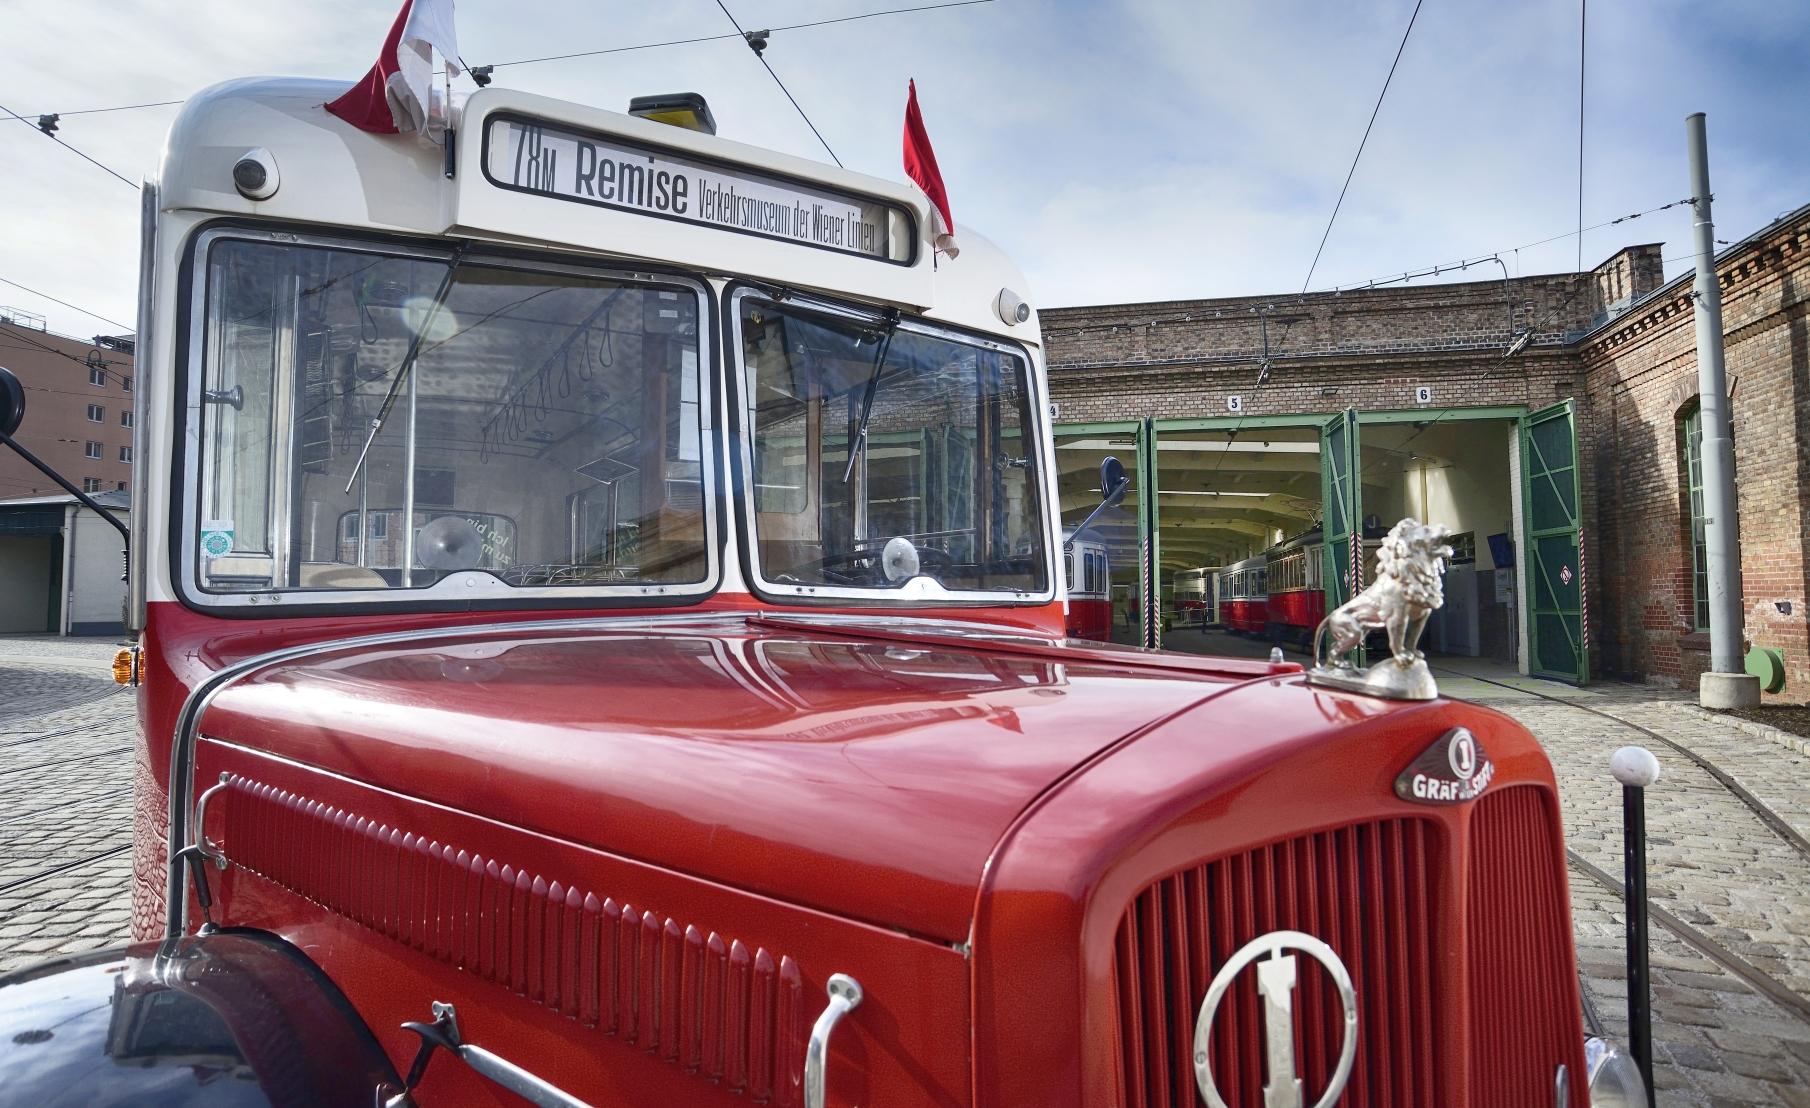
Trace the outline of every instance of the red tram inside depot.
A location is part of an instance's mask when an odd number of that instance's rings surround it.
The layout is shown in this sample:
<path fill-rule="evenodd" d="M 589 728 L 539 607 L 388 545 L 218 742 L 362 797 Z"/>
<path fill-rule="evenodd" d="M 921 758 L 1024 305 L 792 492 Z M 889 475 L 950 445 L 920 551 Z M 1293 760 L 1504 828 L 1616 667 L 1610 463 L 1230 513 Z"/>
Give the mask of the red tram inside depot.
<path fill-rule="evenodd" d="M 1232 564 L 1218 573 L 1219 612 L 1220 622 L 1230 631 L 1257 634 L 1265 632 L 1268 616 L 1267 578 L 1268 564 L 1267 556 L 1261 554 Z"/>
<path fill-rule="evenodd" d="M 1323 530 L 1317 528 L 1275 545 L 1259 555 L 1228 566 L 1218 574 L 1220 620 L 1228 630 L 1249 634 L 1259 634 L 1269 641 L 1310 650 L 1312 636 L 1327 613 Z M 1382 529 L 1367 521 L 1363 543 L 1363 577 L 1359 589 L 1375 580 L 1375 553 L 1380 543 Z"/>
<path fill-rule="evenodd" d="M 1112 624 L 1110 567 L 1106 544 L 1088 530 L 1077 536 L 1064 529 L 1064 567 L 1068 596 L 1065 626 L 1068 638 L 1110 642 Z"/>
<path fill-rule="evenodd" d="M 1305 649 L 1326 613 L 1322 530 L 1317 528 L 1270 548 L 1264 555 L 1267 564 L 1266 583 L 1267 592 L 1266 635 L 1271 641 L 1295 644 Z"/>

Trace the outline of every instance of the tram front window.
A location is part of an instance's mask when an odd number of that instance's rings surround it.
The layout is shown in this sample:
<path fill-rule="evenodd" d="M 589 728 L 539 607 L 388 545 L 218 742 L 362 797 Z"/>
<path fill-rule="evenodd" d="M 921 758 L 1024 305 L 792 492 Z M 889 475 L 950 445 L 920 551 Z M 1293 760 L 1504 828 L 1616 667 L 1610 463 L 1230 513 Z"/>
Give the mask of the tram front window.
<path fill-rule="evenodd" d="M 208 249 L 201 381 L 190 397 L 200 450 L 194 541 L 198 584 L 208 593 L 425 588 L 461 571 L 477 571 L 510 586 L 644 586 L 701 582 L 706 574 L 699 394 L 698 295 L 691 287 L 514 266 L 507 262 L 454 260 L 221 237 Z"/>
<path fill-rule="evenodd" d="M 1032 401 L 1026 361 L 1020 354 L 880 320 L 861 320 L 746 295 L 738 303 L 739 340 L 752 420 L 753 492 L 759 575 L 774 592 L 808 594 L 823 589 L 895 590 L 913 597 L 970 591 L 1034 593 L 1048 588 Z"/>

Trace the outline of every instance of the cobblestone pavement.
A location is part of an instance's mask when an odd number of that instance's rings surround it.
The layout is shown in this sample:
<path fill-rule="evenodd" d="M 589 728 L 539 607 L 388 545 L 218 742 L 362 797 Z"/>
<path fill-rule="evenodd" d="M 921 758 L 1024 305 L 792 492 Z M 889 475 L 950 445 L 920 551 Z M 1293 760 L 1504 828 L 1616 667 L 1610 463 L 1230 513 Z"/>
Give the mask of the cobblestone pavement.
<path fill-rule="evenodd" d="M 1483 702 L 1524 722 L 1545 744 L 1558 775 L 1569 847 L 1601 870 L 1620 876 L 1620 789 L 1606 771 L 1610 752 L 1633 742 L 1654 748 L 1665 774 L 1648 795 L 1650 894 L 1658 904 L 1800 995 L 1810 996 L 1810 865 L 1707 773 L 1682 756 L 1610 720 L 1576 710 L 1574 703 L 1645 726 L 1713 762 L 1798 830 L 1810 837 L 1810 756 L 1756 736 L 1729 719 L 1697 710 L 1689 694 L 1611 683 L 1580 689 L 1524 678 L 1488 662 L 1444 660 L 1439 674 L 1443 692 Z M 0 636 L 0 972 L 49 956 L 122 942 L 128 936 L 133 700 L 114 686 L 105 667 L 117 645 L 110 640 Z M 1765 996 L 1654 921 L 1652 925 L 1657 1102 L 1667 1108 L 1779 1105 L 1810 1108 L 1810 1022 Z M 1576 939 L 1589 1016 L 1612 1038 L 1626 1044 L 1624 910 L 1620 897 L 1574 865 L 1571 874 Z"/>
<path fill-rule="evenodd" d="M 129 934 L 130 828 L 134 700 L 112 680 L 108 665 L 118 646 L 113 640 L 0 636 L 0 972 L 55 954 L 90 949 L 125 941 Z M 33 880 L 36 875 L 65 864 L 70 868 Z"/>
<path fill-rule="evenodd" d="M 1621 745 L 1646 745 L 1662 762 L 1662 779 L 1647 791 L 1650 899 L 1798 994 L 1810 997 L 1810 863 L 1712 777 L 1680 754 L 1610 720 L 1528 694 L 1537 691 L 1644 726 L 1711 761 L 1803 834 L 1810 834 L 1810 757 L 1757 738 L 1728 719 L 1696 709 L 1692 694 L 1610 682 L 1575 689 L 1467 662 L 1464 671 L 1520 687 L 1513 690 L 1439 673 L 1442 691 L 1479 700 L 1522 721 L 1545 745 L 1558 777 L 1568 847 L 1618 880 L 1622 873 L 1621 788 L 1608 773 L 1608 756 Z M 1810 1021 L 1773 1002 L 1653 920 L 1651 924 L 1656 1101 L 1667 1108 L 1783 1105 L 1810 1107 Z M 1587 1000 L 1609 1038 L 1627 1044 L 1623 900 L 1578 867 L 1570 871 L 1578 954 Z"/>

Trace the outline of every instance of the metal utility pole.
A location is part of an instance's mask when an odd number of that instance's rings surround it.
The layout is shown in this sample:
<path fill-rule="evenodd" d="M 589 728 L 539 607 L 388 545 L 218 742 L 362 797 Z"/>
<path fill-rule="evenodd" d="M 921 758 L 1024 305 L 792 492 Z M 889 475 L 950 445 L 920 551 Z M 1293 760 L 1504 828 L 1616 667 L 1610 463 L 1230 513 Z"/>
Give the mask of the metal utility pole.
<path fill-rule="evenodd" d="M 1743 613 L 1735 467 L 1725 369 L 1720 287 L 1715 268 L 1715 240 L 1708 169 L 1705 114 L 1687 116 L 1695 259 L 1694 307 L 1698 366 L 1706 562 L 1712 669 L 1700 679 L 1700 701 L 1704 707 L 1721 708 L 1757 706 L 1760 702 L 1758 678 L 1744 673 Z"/>

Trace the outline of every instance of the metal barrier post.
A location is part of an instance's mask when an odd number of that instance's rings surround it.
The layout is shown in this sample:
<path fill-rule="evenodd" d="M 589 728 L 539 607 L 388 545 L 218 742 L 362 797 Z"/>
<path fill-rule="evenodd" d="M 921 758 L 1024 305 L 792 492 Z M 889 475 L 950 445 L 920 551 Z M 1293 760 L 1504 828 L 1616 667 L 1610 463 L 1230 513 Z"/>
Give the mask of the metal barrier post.
<path fill-rule="evenodd" d="M 1644 790 L 1659 780 L 1660 768 L 1657 758 L 1645 747 L 1629 746 L 1618 749 L 1610 758 L 1610 770 L 1623 787 L 1625 901 L 1629 1053 L 1636 1064 L 1646 1088 L 1647 1105 L 1653 1108 L 1655 1101 L 1652 1067 L 1651 1012 L 1645 812 Z"/>

